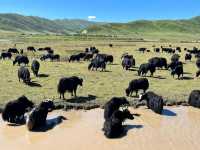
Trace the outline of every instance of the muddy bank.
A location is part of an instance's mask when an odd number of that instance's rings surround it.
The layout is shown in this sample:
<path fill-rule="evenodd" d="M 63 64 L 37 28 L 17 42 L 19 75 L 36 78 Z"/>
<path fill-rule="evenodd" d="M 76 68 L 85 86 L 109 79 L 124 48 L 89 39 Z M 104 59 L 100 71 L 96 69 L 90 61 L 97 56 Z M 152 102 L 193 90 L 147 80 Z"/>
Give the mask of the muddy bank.
<path fill-rule="evenodd" d="M 101 131 L 103 123 L 103 109 L 95 109 L 88 111 L 78 111 L 72 110 L 67 112 L 63 111 L 55 111 L 49 114 L 46 129 L 36 132 L 29 132 L 25 126 L 9 126 L 1 121 L 0 122 L 0 141 L 1 149 L 12 150 L 36 150 L 44 149 L 53 150 L 58 149 L 83 150 L 87 149 L 88 150 L 121 150 L 119 149 L 128 150 L 132 149 L 137 150 L 160 150 L 158 149 L 167 150 L 172 149 L 179 150 L 177 149 L 186 150 L 194 150 L 199 148 L 200 136 L 200 110 L 190 107 L 165 107 L 163 115 L 158 115 L 149 110 L 144 107 L 137 109 L 130 109 L 132 112 L 141 114 L 141 116 L 137 117 L 133 120 L 125 122 L 127 133 L 122 138 L 109 140 L 105 138 L 102 131 Z M 58 116 L 63 116 L 68 119 L 61 123 L 57 122 Z"/>

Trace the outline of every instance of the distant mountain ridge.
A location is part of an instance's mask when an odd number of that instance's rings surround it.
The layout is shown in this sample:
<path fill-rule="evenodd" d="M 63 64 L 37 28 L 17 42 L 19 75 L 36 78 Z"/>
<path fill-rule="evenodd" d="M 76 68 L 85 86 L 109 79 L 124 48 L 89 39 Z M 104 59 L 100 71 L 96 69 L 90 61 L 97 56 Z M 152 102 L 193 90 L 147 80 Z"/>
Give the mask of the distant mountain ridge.
<path fill-rule="evenodd" d="M 25 16 L 17 14 L 0 14 L 0 30 L 12 31 L 19 32 L 25 32 L 52 33 L 74 33 L 78 32 L 83 29 L 88 27 L 91 25 L 95 25 L 99 23 L 83 20 L 77 19 L 70 19 L 56 20 L 52 20 L 44 18 L 32 16 Z"/>
<path fill-rule="evenodd" d="M 126 23 L 108 23 L 94 22 L 85 20 L 77 19 L 60 19 L 52 20 L 44 18 L 33 16 L 25 16 L 17 14 L 0 14 L 0 30 L 7 31 L 20 32 L 43 33 L 69 34 L 82 33 L 82 31 L 86 31 L 84 33 L 102 35 L 134 35 L 142 33 L 174 33 L 172 34 L 181 33 L 200 34 L 200 16 L 189 19 L 181 20 L 162 20 L 152 21 L 144 20 L 134 21 Z"/>

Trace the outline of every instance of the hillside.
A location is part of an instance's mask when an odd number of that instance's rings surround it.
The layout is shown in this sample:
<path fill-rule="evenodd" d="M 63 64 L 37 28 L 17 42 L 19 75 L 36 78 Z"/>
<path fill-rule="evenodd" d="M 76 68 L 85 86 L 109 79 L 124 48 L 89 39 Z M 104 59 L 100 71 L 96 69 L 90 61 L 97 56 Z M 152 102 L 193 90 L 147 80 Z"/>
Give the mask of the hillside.
<path fill-rule="evenodd" d="M 142 34 L 149 33 L 184 33 L 193 34 L 200 33 L 200 17 L 196 17 L 191 19 L 185 20 L 165 20 L 151 21 L 143 20 L 126 23 L 112 23 L 101 25 L 93 25 L 87 28 L 88 33 L 91 34 L 114 34 L 118 35 L 122 34 L 123 35 L 132 34 L 137 34 L 144 33 Z"/>
<path fill-rule="evenodd" d="M 91 22 L 84 20 L 66 20 L 68 19 L 60 20 L 51 20 L 39 17 L 31 16 L 26 16 L 15 14 L 0 14 L 0 30 L 10 31 L 19 32 L 23 32 L 50 33 L 74 33 L 79 31 L 91 25 L 97 24 L 98 23 Z"/>

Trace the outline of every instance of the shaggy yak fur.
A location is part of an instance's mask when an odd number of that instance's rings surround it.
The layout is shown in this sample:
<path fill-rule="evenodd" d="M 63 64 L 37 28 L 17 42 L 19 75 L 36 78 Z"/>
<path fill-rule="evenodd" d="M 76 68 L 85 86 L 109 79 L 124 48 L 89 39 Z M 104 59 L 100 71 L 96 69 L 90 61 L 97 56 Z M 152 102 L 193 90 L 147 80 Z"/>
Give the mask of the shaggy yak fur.
<path fill-rule="evenodd" d="M 193 90 L 190 95 L 188 101 L 189 105 L 193 106 L 194 107 L 200 108 L 200 90 Z"/>
<path fill-rule="evenodd" d="M 36 107 L 31 111 L 26 120 L 26 124 L 29 131 L 35 130 L 36 129 L 42 126 L 45 126 L 46 122 L 46 117 L 47 119 L 48 112 L 52 111 L 55 107 L 53 102 L 51 101 L 44 101 L 42 102 Z"/>
<path fill-rule="evenodd" d="M 103 126 L 104 135 L 108 138 L 115 138 L 120 137 L 120 135 L 124 132 L 124 128 L 122 124 L 126 119 L 130 119 L 133 120 L 134 118 L 132 114 L 127 110 L 129 109 L 127 109 L 122 111 L 118 110 L 117 110 L 114 112 L 113 113 L 109 119 L 104 122 L 104 128 Z"/>
<path fill-rule="evenodd" d="M 65 100 L 64 95 L 66 91 L 70 92 L 73 97 L 73 92 L 76 97 L 76 93 L 78 85 L 82 86 L 83 82 L 83 79 L 79 78 L 75 76 L 71 76 L 73 77 L 69 77 L 61 78 L 58 84 L 58 89 L 57 87 L 58 92 L 60 95 L 60 100 L 62 95 L 63 100 L 64 98 Z"/>
<path fill-rule="evenodd" d="M 34 104 L 24 96 L 20 97 L 17 100 L 11 101 L 6 104 L 4 110 L 3 108 L 2 116 L 3 120 L 11 123 L 17 123 L 22 124 L 20 123 L 24 121 L 24 115 L 27 109 L 29 108 L 33 108 L 33 106 Z"/>
<path fill-rule="evenodd" d="M 148 92 L 143 95 L 141 97 L 140 101 L 145 100 L 147 101 L 147 107 L 155 112 L 155 113 L 162 114 L 164 104 L 163 99 L 161 96 L 159 96 L 156 94 L 152 92 Z"/>

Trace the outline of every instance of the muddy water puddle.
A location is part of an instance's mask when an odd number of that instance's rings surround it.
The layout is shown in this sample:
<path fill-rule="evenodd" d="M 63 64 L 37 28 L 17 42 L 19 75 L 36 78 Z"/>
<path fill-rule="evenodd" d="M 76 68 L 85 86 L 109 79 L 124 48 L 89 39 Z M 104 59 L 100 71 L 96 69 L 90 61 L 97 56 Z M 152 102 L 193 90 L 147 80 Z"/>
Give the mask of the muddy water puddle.
<path fill-rule="evenodd" d="M 48 127 L 43 130 L 35 132 L 29 132 L 26 128 L 26 126 L 10 126 L 0 120 L 0 146 L 2 150 L 42 150 L 46 149 L 51 150 L 60 150 L 64 149 L 73 150 L 132 150 L 130 149 L 139 150 L 198 150 L 200 141 L 200 110 L 190 107 L 174 107 L 166 108 L 163 115 L 158 115 L 147 109 L 144 107 L 135 110 L 129 109 L 134 113 L 138 113 L 142 115 L 133 120 L 129 120 L 125 122 L 127 133 L 124 137 L 116 139 L 106 139 L 101 130 L 103 125 L 103 109 L 96 109 L 88 111 L 73 111 L 67 112 L 59 111 L 55 111 L 48 116 Z M 63 116 L 67 119 L 61 123 L 57 124 L 57 116 Z"/>

